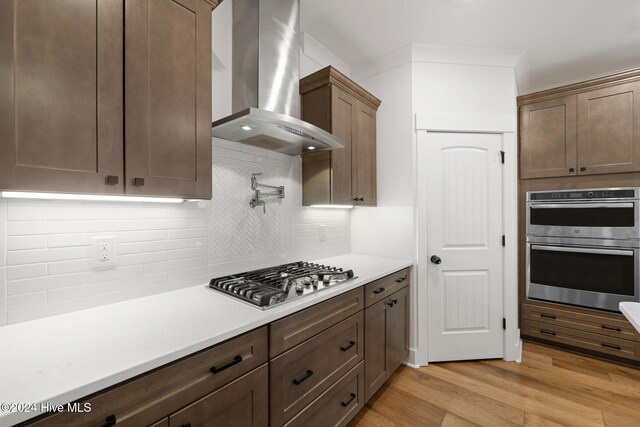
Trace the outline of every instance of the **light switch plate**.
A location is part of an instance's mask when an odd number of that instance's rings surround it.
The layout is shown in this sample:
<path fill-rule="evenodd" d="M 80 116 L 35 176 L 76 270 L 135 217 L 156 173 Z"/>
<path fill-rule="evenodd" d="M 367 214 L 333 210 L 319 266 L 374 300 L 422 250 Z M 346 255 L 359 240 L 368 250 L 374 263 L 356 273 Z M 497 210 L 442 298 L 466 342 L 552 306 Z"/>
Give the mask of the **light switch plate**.
<path fill-rule="evenodd" d="M 95 269 L 101 269 L 114 268 L 116 265 L 116 241 L 115 236 L 96 236 L 91 238 L 92 244 L 92 267 Z"/>
<path fill-rule="evenodd" d="M 323 224 L 319 225 L 319 240 L 322 242 L 326 241 L 326 224 Z"/>

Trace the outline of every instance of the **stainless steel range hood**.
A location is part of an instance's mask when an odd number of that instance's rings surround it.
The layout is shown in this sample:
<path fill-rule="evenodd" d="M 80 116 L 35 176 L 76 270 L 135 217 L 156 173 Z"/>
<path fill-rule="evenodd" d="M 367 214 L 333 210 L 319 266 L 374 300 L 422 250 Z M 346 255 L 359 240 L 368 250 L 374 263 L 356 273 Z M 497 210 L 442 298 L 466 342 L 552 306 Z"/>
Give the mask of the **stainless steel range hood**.
<path fill-rule="evenodd" d="M 318 127 L 300 120 L 299 69 L 299 0 L 233 0 L 233 54 L 232 110 L 236 113 L 212 123 L 212 136 L 235 141 L 295 156 L 304 152 L 341 148 L 345 146 L 338 138 Z"/>

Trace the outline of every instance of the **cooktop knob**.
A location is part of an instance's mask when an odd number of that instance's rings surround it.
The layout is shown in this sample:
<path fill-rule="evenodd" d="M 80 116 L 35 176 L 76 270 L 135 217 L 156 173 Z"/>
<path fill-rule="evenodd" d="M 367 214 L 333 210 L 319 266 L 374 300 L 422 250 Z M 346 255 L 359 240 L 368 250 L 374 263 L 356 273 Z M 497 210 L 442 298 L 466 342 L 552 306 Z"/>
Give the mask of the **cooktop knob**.
<path fill-rule="evenodd" d="M 591 198 L 592 197 L 594 197 L 594 192 L 591 191 L 587 193 L 587 196 Z"/>

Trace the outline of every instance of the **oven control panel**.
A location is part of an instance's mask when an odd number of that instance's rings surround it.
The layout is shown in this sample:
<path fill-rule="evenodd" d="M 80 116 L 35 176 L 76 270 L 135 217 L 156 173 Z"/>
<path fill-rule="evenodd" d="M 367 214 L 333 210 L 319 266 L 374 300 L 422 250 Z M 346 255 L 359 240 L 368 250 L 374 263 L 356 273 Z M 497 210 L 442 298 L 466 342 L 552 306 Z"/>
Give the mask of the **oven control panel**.
<path fill-rule="evenodd" d="M 591 189 L 589 190 L 574 190 L 558 191 L 530 192 L 528 195 L 528 200 L 535 201 L 575 200 L 594 199 L 634 199 L 636 194 L 636 189 Z"/>

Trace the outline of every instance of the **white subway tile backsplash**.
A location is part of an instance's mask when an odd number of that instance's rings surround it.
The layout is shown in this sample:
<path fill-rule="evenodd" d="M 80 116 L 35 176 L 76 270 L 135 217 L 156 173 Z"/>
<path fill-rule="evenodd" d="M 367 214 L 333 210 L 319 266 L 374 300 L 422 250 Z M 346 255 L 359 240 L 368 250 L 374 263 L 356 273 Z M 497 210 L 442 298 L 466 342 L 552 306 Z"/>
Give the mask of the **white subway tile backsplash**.
<path fill-rule="evenodd" d="M 82 273 L 75 273 L 73 274 L 68 274 L 47 276 L 36 278 L 10 281 L 7 287 L 7 294 L 12 295 L 51 290 L 84 284 L 84 277 Z"/>
<path fill-rule="evenodd" d="M 39 264 L 33 264 L 13 266 L 7 266 L 6 271 L 6 277 L 7 281 L 29 278 L 42 277 L 47 275 L 47 265 L 43 263 Z"/>
<path fill-rule="evenodd" d="M 42 249 L 46 248 L 48 243 L 46 235 L 36 235 L 34 236 L 10 236 L 6 237 L 6 250 L 10 251 L 17 250 L 38 249 Z"/>
<path fill-rule="evenodd" d="M 33 293 L 19 294 L 15 295 L 11 295 L 7 296 L 7 302 L 10 307 L 17 310 L 25 308 L 35 307 L 47 304 L 47 292 L 35 292 Z"/>
<path fill-rule="evenodd" d="M 52 304 L 58 303 L 70 300 L 79 299 L 83 297 L 84 286 L 74 286 L 57 289 L 52 289 L 47 292 L 47 303 Z"/>
<path fill-rule="evenodd" d="M 6 275 L 6 267 L 0 267 L 0 326 L 6 325 L 7 321 L 7 304 L 6 300 L 7 296 Z"/>
<path fill-rule="evenodd" d="M 350 211 L 320 210 L 301 207 L 301 162 L 299 158 L 227 141 L 214 139 L 213 201 L 207 202 L 189 202 L 170 206 L 154 204 L 56 200 L 0 199 L 0 325 L 24 321 L 196 285 L 205 285 L 211 277 L 293 261 L 338 255 L 349 251 Z M 267 213 L 249 207 L 251 173 L 261 172 L 260 183 L 285 186 L 285 199 L 267 202 Z M 92 269 L 91 236 L 112 235 L 116 238 L 116 268 L 103 270 Z M 326 224 L 326 241 L 319 242 L 318 224 Z"/>

